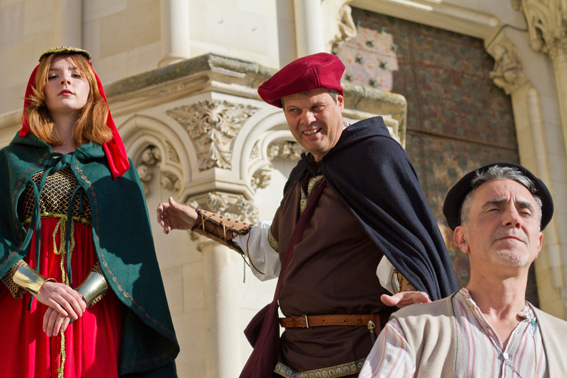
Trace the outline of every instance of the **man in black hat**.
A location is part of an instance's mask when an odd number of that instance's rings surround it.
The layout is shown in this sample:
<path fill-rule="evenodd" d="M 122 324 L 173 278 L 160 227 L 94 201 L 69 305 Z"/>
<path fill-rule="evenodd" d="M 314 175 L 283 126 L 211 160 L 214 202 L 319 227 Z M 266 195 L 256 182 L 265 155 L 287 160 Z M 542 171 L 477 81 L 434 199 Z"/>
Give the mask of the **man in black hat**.
<path fill-rule="evenodd" d="M 567 367 L 567 362 L 563 354 L 567 347 L 567 322 L 544 313 L 524 300 L 529 268 L 541 249 L 543 237 L 542 231 L 550 221 L 553 214 L 553 201 L 544 183 L 522 166 L 509 163 L 494 163 L 467 174 L 448 192 L 443 209 L 449 226 L 454 230 L 454 240 L 462 252 L 469 255 L 471 271 L 469 285 L 449 297 L 432 303 L 408 307 L 393 314 L 366 361 L 359 378 L 381 377 L 395 370 L 395 377 L 427 376 L 432 377 L 493 377 L 497 376 L 526 377 L 564 377 Z"/>

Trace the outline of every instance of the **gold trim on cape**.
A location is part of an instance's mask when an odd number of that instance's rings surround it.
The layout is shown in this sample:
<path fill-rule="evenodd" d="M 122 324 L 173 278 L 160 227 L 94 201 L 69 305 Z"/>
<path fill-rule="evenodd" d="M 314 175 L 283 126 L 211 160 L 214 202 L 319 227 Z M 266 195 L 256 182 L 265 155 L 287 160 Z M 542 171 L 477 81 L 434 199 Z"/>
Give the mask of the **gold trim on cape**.
<path fill-rule="evenodd" d="M 318 176 L 315 176 L 309 179 L 309 181 L 307 191 L 307 196 L 304 192 L 302 187 L 301 190 L 300 210 L 300 214 L 302 214 L 306 207 L 309 199 L 311 195 L 313 189 L 316 184 L 324 178 L 323 174 Z"/>

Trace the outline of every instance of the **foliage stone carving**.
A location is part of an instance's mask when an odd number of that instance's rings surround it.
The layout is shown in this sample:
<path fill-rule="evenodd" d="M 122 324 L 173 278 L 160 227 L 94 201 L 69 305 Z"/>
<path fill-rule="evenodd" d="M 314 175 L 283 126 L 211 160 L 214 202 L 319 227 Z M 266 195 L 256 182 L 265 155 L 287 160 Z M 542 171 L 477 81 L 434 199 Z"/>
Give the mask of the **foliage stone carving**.
<path fill-rule="evenodd" d="M 180 106 L 165 112 L 182 125 L 188 133 L 197 149 L 199 162 L 199 170 L 203 171 L 213 168 L 232 169 L 232 146 L 235 138 L 242 126 L 259 108 L 248 105 L 237 104 L 215 100 L 211 101 L 207 100 L 197 102 L 191 105 Z"/>

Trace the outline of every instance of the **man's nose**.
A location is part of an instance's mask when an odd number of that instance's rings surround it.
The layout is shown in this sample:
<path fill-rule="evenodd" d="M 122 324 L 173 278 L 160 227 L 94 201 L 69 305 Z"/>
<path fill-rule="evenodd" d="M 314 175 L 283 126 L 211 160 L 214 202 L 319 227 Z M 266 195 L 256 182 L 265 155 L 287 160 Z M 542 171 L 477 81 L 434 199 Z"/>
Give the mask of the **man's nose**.
<path fill-rule="evenodd" d="M 314 113 L 311 111 L 305 111 L 302 117 L 302 123 L 306 125 L 309 125 L 316 120 Z"/>
<path fill-rule="evenodd" d="M 517 209 L 513 206 L 509 206 L 503 213 L 503 225 L 509 227 L 519 228 L 521 225 L 523 219 Z"/>

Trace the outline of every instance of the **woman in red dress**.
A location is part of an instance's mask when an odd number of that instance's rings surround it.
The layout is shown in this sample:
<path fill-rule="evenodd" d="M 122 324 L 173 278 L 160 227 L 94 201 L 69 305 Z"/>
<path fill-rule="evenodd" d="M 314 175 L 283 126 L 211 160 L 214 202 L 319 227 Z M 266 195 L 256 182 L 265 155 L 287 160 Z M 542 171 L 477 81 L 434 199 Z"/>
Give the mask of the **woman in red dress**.
<path fill-rule="evenodd" d="M 91 65 L 89 52 L 75 48 L 63 47 L 46 51 L 40 58 L 40 63 L 31 75 L 26 94 L 22 129 L 8 148 L 2 150 L 2 166 L 9 173 L 16 172 L 21 175 L 10 179 L 16 182 L 11 198 L 17 236 L 14 241 L 9 232 L 0 228 L 3 243 L 0 247 L 0 275 L 4 285 L 0 285 L 0 331 L 5 347 L 0 356 L 1 376 L 34 378 L 55 377 L 68 378 L 115 377 L 136 372 L 137 377 L 176 377 L 174 361 L 178 348 L 167 308 L 162 322 L 152 318 L 149 307 L 142 308 L 143 298 L 137 302 L 133 299 L 134 285 L 129 293 L 118 282 L 131 279 L 129 273 L 121 274 L 121 266 L 109 263 L 113 249 L 129 249 L 114 242 L 117 248 L 104 247 L 104 238 L 93 218 L 99 219 L 99 209 L 104 213 L 106 208 L 97 202 L 93 177 L 112 178 L 109 194 L 123 192 L 123 182 L 138 181 L 111 117 L 102 86 Z M 139 352 L 124 352 L 122 342 L 124 317 L 132 319 L 131 312 L 138 316 L 134 323 L 143 328 L 150 326 L 154 332 L 164 335 L 169 348 L 148 359 L 152 346 L 148 345 Z M 155 277 L 155 267 L 151 274 L 152 285 L 158 283 L 158 296 L 165 300 L 160 276 Z M 141 262 L 150 266 L 157 265 L 151 242 L 150 257 Z M 45 149 L 48 156 L 34 163 L 33 152 Z M 121 225 L 109 225 L 112 219 L 102 217 L 105 227 L 128 228 Z M 123 337 L 132 339 L 132 330 L 127 330 Z M 141 335 L 138 343 L 149 344 Z M 9 201 L 0 195 L 0 202 Z M 149 340 L 158 336 L 148 335 Z"/>

